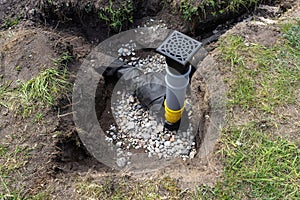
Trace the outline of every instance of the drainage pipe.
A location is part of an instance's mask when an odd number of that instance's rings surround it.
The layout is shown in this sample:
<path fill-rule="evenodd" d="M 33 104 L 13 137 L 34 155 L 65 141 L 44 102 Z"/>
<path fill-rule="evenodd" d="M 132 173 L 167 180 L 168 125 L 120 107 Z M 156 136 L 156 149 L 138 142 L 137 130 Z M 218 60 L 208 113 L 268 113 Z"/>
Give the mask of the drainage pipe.
<path fill-rule="evenodd" d="M 185 103 L 186 90 L 189 83 L 189 77 L 191 70 L 191 66 L 189 66 L 187 71 L 183 74 L 180 73 L 173 68 L 169 66 L 165 69 L 167 73 L 165 77 L 166 87 L 166 98 L 164 103 L 165 107 L 165 118 L 168 123 L 174 124 L 180 121 L 183 111 L 184 111 Z"/>
<path fill-rule="evenodd" d="M 156 50 L 161 54 L 165 56 L 167 65 L 168 65 L 166 69 L 167 73 L 165 80 L 167 88 L 166 90 L 165 111 L 165 120 L 166 118 L 165 128 L 173 130 L 178 130 L 181 121 L 181 117 L 184 110 L 185 105 L 185 101 L 186 89 L 189 82 L 189 77 L 191 70 L 191 66 L 189 62 L 193 55 L 198 51 L 201 46 L 201 43 L 175 30 Z"/>

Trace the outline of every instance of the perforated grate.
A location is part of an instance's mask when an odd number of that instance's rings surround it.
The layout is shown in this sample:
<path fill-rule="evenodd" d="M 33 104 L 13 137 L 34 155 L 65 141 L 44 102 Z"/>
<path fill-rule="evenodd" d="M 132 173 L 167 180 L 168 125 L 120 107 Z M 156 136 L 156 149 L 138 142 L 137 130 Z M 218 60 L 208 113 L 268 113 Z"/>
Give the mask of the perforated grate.
<path fill-rule="evenodd" d="M 186 65 L 194 54 L 198 51 L 201 46 L 201 43 L 177 31 L 174 31 L 157 49 L 157 51 L 163 55 L 173 59 L 183 65 Z"/>

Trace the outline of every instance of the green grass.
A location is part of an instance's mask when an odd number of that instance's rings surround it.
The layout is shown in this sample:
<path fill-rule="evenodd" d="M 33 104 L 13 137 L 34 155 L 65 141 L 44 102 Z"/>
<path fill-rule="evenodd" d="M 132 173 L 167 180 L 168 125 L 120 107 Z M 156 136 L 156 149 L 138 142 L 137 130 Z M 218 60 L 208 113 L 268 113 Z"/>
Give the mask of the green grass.
<path fill-rule="evenodd" d="M 108 24 L 109 28 L 116 32 L 121 32 L 122 28 L 128 26 L 129 23 L 133 23 L 133 5 L 131 0 L 126 0 L 122 2 L 119 8 L 114 8 L 116 7 L 114 4 L 113 0 L 109 0 L 109 6 L 104 7 L 99 10 L 99 18 L 104 21 Z"/>
<path fill-rule="evenodd" d="M 17 146 L 13 148 L 8 147 L 10 146 L 5 146 L 1 145 L 0 148 L 1 162 L 2 160 L 0 167 L 0 174 L 3 175 L 7 175 L 24 166 L 27 162 L 28 153 L 30 149 L 27 147 L 23 147 Z"/>
<path fill-rule="evenodd" d="M 239 127 L 233 127 L 225 132 L 223 137 L 226 148 L 221 151 L 226 159 L 225 164 L 225 181 L 217 187 L 223 190 L 220 197 L 232 198 L 235 197 L 245 197 L 267 199 L 296 199 L 300 191 L 300 173 L 299 169 L 300 163 L 300 150 L 292 143 L 280 138 L 270 139 L 273 137 L 267 133 L 260 130 L 257 130 L 253 124 L 249 124 Z"/>
<path fill-rule="evenodd" d="M 230 0 L 232 1 L 228 1 L 227 7 L 224 9 L 227 11 L 233 12 L 237 12 L 242 8 L 247 9 L 251 7 L 256 6 L 261 2 L 264 2 L 261 0 Z"/>
<path fill-rule="evenodd" d="M 19 89 L 20 94 L 19 98 L 20 97 L 25 104 L 40 103 L 40 102 L 44 104 L 53 105 L 57 96 L 60 94 L 61 90 L 65 89 L 68 84 L 66 80 L 66 71 L 60 71 L 56 69 L 51 68 L 43 71 L 34 78 L 22 84 L 21 85 Z"/>
<path fill-rule="evenodd" d="M 192 21 L 194 18 L 199 16 L 198 9 L 199 9 L 197 5 L 196 7 L 191 0 L 185 0 L 187 1 L 182 1 L 180 6 L 180 10 L 182 14 L 183 19 L 187 21 Z"/>
<path fill-rule="evenodd" d="M 198 192 L 199 199 L 298 199 L 300 192 L 300 149 L 292 143 L 280 137 L 273 138 L 271 134 L 260 130 L 254 122 L 239 126 L 231 127 L 225 130 L 222 137 L 222 142 L 225 146 L 220 151 L 225 163 L 225 167 L 223 180 L 218 183 L 216 187 L 212 188 L 203 187 Z"/>
<path fill-rule="evenodd" d="M 231 88 L 229 95 L 229 100 L 228 104 L 231 106 L 240 106 L 245 109 L 252 108 L 268 112 L 273 112 L 276 107 L 285 105 L 291 103 L 296 103 L 295 89 L 299 88 L 300 74 L 300 63 L 299 54 L 300 56 L 299 39 L 300 31 L 299 26 L 293 25 L 289 30 L 285 31 L 285 37 L 287 40 L 280 41 L 273 47 L 266 47 L 262 45 L 246 42 L 242 36 L 232 35 L 225 38 L 221 41 L 220 49 L 223 59 L 229 66 L 224 69 L 231 71 L 232 77 L 225 79 Z"/>
<path fill-rule="evenodd" d="M 54 65 L 60 68 L 67 68 L 69 63 L 72 62 L 73 58 L 68 52 L 63 52 L 65 53 L 62 53 L 60 57 L 56 59 L 52 59 L 54 63 Z"/>
<path fill-rule="evenodd" d="M 58 97 L 61 96 L 62 92 L 68 88 L 69 84 L 67 81 L 67 70 L 59 70 L 52 68 L 43 71 L 32 79 L 26 82 L 21 84 L 19 90 L 18 88 L 18 93 L 17 98 L 20 99 L 20 103 L 21 109 L 24 115 L 27 116 L 31 110 L 37 106 L 46 105 L 53 105 Z"/>
<path fill-rule="evenodd" d="M 10 88 L 10 84 L 8 83 L 3 83 L 5 84 L 0 84 L 0 108 L 1 106 L 6 107 L 8 107 L 9 101 L 8 103 L 8 98 L 10 95 L 11 90 Z"/>
<path fill-rule="evenodd" d="M 204 0 L 200 1 L 192 0 L 183 0 L 185 1 L 181 1 L 180 7 L 180 11 L 184 20 L 194 23 L 195 20 L 202 21 L 208 18 L 206 17 L 208 16 L 212 16 L 216 17 L 224 13 L 235 13 L 239 12 L 243 9 L 247 9 L 252 8 L 256 6 L 261 2 L 264 2 L 261 0 L 233 0 L 229 1 L 209 0 Z"/>
<path fill-rule="evenodd" d="M 34 195 L 28 195 L 28 191 L 25 190 L 24 185 L 19 181 L 24 180 L 24 177 L 28 176 L 24 172 L 25 167 L 26 169 L 27 164 L 30 160 L 31 152 L 35 147 L 24 145 L 25 139 L 24 135 L 14 135 L 10 135 L 6 137 L 9 141 L 3 142 L 3 137 L 0 145 L 0 199 L 7 200 L 40 199 L 45 199 L 49 195 L 45 192 L 38 193 Z"/>
<path fill-rule="evenodd" d="M 18 25 L 20 21 L 20 17 L 15 17 L 13 18 L 8 18 L 4 20 L 4 24 L 5 28 L 8 28 Z"/>
<path fill-rule="evenodd" d="M 0 145 L 0 186 L 1 184 L 0 191 L 0 199 L 23 199 L 21 196 L 21 192 L 19 191 L 14 187 L 11 185 L 14 185 L 17 180 L 14 179 L 21 174 L 20 170 L 27 164 L 29 156 L 29 153 L 31 149 L 27 147 L 22 147 L 17 145 L 15 146 L 11 144 L 6 146 L 4 145 Z"/>
<path fill-rule="evenodd" d="M 49 68 L 51 69 L 46 69 L 41 72 L 37 76 L 30 80 L 26 82 L 22 83 L 18 87 L 14 89 L 10 88 L 10 84 L 6 84 L 0 85 L 0 106 L 10 108 L 13 110 L 17 109 L 19 113 L 25 117 L 29 116 L 34 109 L 39 108 L 45 106 L 49 106 L 54 105 L 58 97 L 70 89 L 70 84 L 67 80 L 68 76 L 66 69 L 60 70 L 53 68 Z"/>

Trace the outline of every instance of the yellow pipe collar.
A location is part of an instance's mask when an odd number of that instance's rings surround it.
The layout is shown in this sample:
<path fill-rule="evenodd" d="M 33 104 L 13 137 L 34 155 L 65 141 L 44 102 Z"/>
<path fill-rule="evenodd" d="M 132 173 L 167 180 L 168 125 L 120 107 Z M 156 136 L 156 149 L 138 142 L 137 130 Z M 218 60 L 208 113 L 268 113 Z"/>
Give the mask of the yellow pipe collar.
<path fill-rule="evenodd" d="M 175 123 L 179 121 L 180 120 L 185 107 L 185 103 L 184 101 L 184 106 L 179 110 L 172 110 L 169 108 L 168 107 L 166 103 L 166 99 L 164 102 L 165 110 L 165 119 L 169 122 L 174 124 Z"/>

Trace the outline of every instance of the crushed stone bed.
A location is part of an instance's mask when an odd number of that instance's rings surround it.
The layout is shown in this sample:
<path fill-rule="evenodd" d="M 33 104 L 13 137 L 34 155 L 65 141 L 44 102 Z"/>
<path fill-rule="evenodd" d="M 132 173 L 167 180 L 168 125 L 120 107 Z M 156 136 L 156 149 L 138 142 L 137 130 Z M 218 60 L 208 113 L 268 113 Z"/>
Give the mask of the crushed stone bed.
<path fill-rule="evenodd" d="M 156 156 L 162 159 L 176 158 L 180 157 L 184 160 L 194 158 L 196 154 L 196 148 L 195 135 L 193 132 L 193 128 L 191 122 L 185 131 L 181 130 L 175 131 L 164 130 L 164 120 L 158 112 L 147 109 L 143 106 L 135 96 L 128 91 L 124 90 L 117 90 L 115 95 L 116 99 L 112 102 L 111 109 L 117 125 L 111 124 L 109 130 L 106 130 L 106 142 L 116 145 L 117 149 L 118 159 L 117 163 L 121 167 L 126 164 L 130 164 L 129 160 L 131 155 L 132 155 L 131 150 L 147 153 L 149 158 Z M 164 56 L 157 54 L 145 56 L 147 58 L 139 58 L 135 52 L 135 44 L 131 41 L 128 43 L 123 45 L 118 51 L 119 59 L 128 65 L 130 65 L 139 69 L 145 74 L 150 73 L 165 73 L 165 68 L 167 65 Z M 193 114 L 190 97 L 187 95 L 185 110 L 190 121 L 192 120 Z"/>

